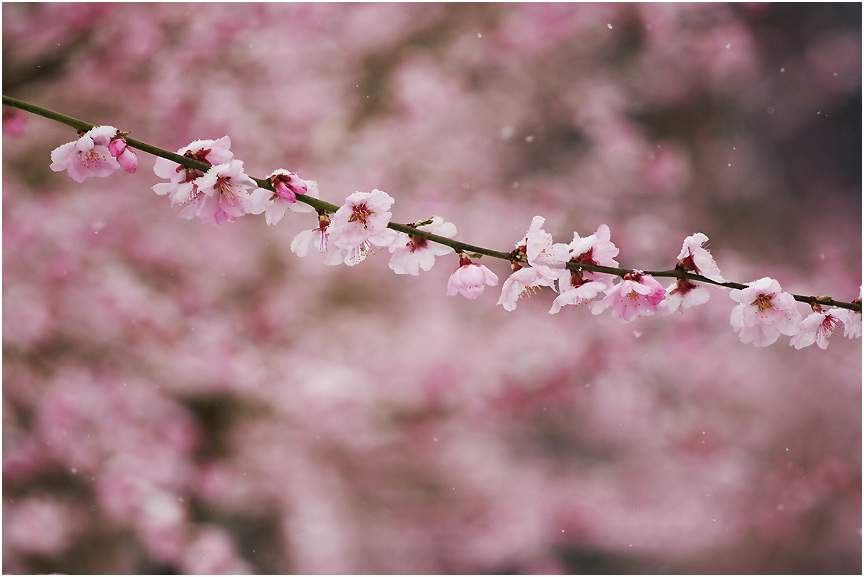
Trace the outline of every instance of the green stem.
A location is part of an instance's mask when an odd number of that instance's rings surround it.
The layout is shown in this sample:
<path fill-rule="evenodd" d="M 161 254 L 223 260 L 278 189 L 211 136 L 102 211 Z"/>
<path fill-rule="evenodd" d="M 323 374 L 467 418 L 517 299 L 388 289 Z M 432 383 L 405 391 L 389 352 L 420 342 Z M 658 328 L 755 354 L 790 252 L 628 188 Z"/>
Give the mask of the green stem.
<path fill-rule="evenodd" d="M 403 224 L 391 223 L 387 226 L 394 230 L 451 247 L 457 252 L 475 253 L 513 262 L 526 266 L 528 262 L 522 257 L 515 257 L 512 252 L 495 251 L 437 235 Z M 94 125 L 39 106 L 3 95 L 2 103 L 67 125 L 79 131 L 89 131 Z M 209 164 L 168 151 L 131 138 L 126 138 L 127 145 L 147 153 L 164 158 L 182 165 L 206 172 L 210 168 Z M 702 276 L 678 270 L 644 271 L 642 273 L 657 277 L 665 277 L 680 278 L 740 290 L 748 285 L 732 282 L 717 282 Z M 861 304 L 836 301 L 827 297 L 792 295 L 798 301 L 813 305 L 814 303 L 848 309 L 860 313 L 862 309 Z M 609 274 L 623 277 L 634 269 L 617 268 L 568 262 L 565 266 L 571 270 L 584 270 Z M 334 213 L 339 206 L 304 195 L 298 195 L 296 199 L 311 206 L 320 212 Z M 276 192 L 268 180 L 253 178 L 259 187 Z"/>

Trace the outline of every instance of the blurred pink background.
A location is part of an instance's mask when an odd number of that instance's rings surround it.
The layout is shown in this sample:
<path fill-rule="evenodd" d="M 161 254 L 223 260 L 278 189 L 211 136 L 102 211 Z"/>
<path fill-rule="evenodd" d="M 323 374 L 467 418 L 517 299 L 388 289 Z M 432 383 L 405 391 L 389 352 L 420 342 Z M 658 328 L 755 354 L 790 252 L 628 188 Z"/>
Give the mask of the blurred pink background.
<path fill-rule="evenodd" d="M 315 226 L 315 215 L 290 214 L 276 228 L 251 215 L 218 228 L 180 219 L 167 200 L 154 194 L 153 158 L 141 152 L 138 172 L 77 183 L 49 169 L 51 149 L 76 138 L 72 128 L 26 114 L 23 129 L 11 117 L 3 138 L 3 569 L 4 573 L 861 573 L 861 341 L 835 336 L 827 350 L 790 348 L 787 336 L 765 350 L 741 344 L 728 321 L 733 302 L 723 288 L 695 312 L 623 323 L 571 307 L 549 316 L 553 293 L 547 289 L 506 313 L 493 287 L 475 301 L 445 295 L 453 254 L 419 277 L 394 275 L 384 251 L 353 267 L 328 267 L 315 255 L 300 260 L 288 250 L 294 234 Z M 560 243 L 609 224 L 624 268 L 672 269 L 685 236 L 704 231 L 724 277 L 741 283 L 771 275 L 789 292 L 856 299 L 861 285 L 861 6 L 857 4 L 3 4 L 3 93 L 97 124 L 111 124 L 144 141 L 173 151 L 195 140 L 231 136 L 234 153 L 258 179 L 282 167 L 319 182 L 322 198 L 339 205 L 349 193 L 380 188 L 395 197 L 394 220 L 404 224 L 437 214 L 456 224 L 462 241 L 509 252 L 536 216 Z M 507 262 L 482 259 L 504 282 Z"/>

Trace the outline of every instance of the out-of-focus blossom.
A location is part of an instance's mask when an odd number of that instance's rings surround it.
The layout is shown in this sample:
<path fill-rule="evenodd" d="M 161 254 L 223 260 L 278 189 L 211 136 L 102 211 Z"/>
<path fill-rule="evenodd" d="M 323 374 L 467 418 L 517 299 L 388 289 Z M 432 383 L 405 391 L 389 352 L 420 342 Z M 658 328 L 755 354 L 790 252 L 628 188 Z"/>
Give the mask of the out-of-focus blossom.
<path fill-rule="evenodd" d="M 199 193 L 203 195 L 196 215 L 204 224 L 220 224 L 231 221 L 251 211 L 253 204 L 249 189 L 257 186 L 257 183 L 245 174 L 242 161 L 234 160 L 227 163 L 214 166 L 204 175 L 192 182 L 198 189 Z"/>
<path fill-rule="evenodd" d="M 14 137 L 18 137 L 23 136 L 27 122 L 26 116 L 21 110 L 10 108 L 8 109 L 4 107 L 2 113 L 2 121 L 3 131 Z"/>
<path fill-rule="evenodd" d="M 319 198 L 319 189 L 316 181 L 305 181 L 301 179 L 294 173 L 280 169 L 272 173 L 268 178 L 276 192 L 260 188 L 255 189 L 251 194 L 253 202 L 253 209 L 249 212 L 256 214 L 265 213 L 265 220 L 268 225 L 274 225 L 281 221 L 289 208 L 293 211 L 299 213 L 307 213 L 316 210 L 311 206 L 303 202 L 297 202 L 296 194 L 304 194 L 314 198 Z"/>
<path fill-rule="evenodd" d="M 609 307 L 613 308 L 613 316 L 626 323 L 640 316 L 651 316 L 658 310 L 658 306 L 666 297 L 665 289 L 651 276 L 638 271 L 632 271 L 624 276 L 621 282 L 606 289 L 606 297 L 591 306 L 593 314 L 599 314 Z"/>
<path fill-rule="evenodd" d="M 436 242 L 430 242 L 423 237 L 411 235 L 398 231 L 389 249 L 392 255 L 388 266 L 397 274 L 419 275 L 419 270 L 429 271 L 434 266 L 435 256 L 442 256 L 453 252 L 453 248 Z M 457 230 L 454 224 L 443 220 L 440 216 L 434 216 L 429 219 L 417 224 L 416 229 L 440 236 L 451 238 L 456 234 Z"/>
<path fill-rule="evenodd" d="M 180 563 L 182 573 L 191 575 L 195 574 L 236 575 L 253 573 L 251 566 L 242 559 L 233 540 L 222 528 L 210 525 L 203 525 L 198 528 L 184 549 Z"/>
<path fill-rule="evenodd" d="M 748 288 L 732 291 L 729 297 L 740 304 L 734 307 L 729 320 L 744 344 L 751 343 L 758 347 L 768 346 L 776 341 L 782 333 L 790 336 L 798 333 L 801 316 L 795 309 L 796 305 L 793 295 L 783 292 L 778 282 L 768 277 L 764 277 L 759 280 L 747 283 Z"/>
<path fill-rule="evenodd" d="M 474 299 L 483 293 L 486 285 L 495 286 L 498 284 L 498 277 L 484 265 L 473 263 L 465 253 L 460 253 L 460 266 L 451 275 L 448 281 L 447 296 L 455 296 L 458 292 L 467 298 Z"/>
<path fill-rule="evenodd" d="M 58 172 L 65 170 L 73 180 L 80 183 L 89 177 L 105 177 L 110 175 L 121 166 L 109 150 L 110 141 L 117 133 L 117 129 L 110 126 L 97 126 L 83 134 L 75 141 L 64 144 L 53 150 L 51 154 L 52 163 L 50 167 L 53 171 Z"/>
<path fill-rule="evenodd" d="M 4 543 L 27 553 L 39 555 L 57 555 L 71 544 L 75 521 L 68 507 L 53 499 L 38 497 L 28 497 L 16 503 L 4 504 Z"/>
<path fill-rule="evenodd" d="M 850 338 L 849 334 L 854 334 L 856 318 L 858 325 L 857 332 L 860 337 L 860 316 L 853 311 L 838 308 L 824 309 L 818 305 L 815 306 L 820 310 L 815 310 L 800 322 L 797 333 L 790 338 L 790 346 L 800 349 L 816 343 L 822 350 L 827 349 L 829 339 L 838 328 L 838 322 L 843 323 L 846 336 Z"/>

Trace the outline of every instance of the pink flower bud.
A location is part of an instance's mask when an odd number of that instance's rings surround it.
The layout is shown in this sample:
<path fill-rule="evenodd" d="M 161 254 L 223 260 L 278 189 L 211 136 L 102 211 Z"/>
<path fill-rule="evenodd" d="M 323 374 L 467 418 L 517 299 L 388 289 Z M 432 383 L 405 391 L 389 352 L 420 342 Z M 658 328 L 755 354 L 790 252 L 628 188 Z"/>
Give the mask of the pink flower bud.
<path fill-rule="evenodd" d="M 136 172 L 138 163 L 137 155 L 135 153 L 132 149 L 128 148 L 124 145 L 124 149 L 116 157 L 116 159 L 124 171 L 131 174 Z"/>

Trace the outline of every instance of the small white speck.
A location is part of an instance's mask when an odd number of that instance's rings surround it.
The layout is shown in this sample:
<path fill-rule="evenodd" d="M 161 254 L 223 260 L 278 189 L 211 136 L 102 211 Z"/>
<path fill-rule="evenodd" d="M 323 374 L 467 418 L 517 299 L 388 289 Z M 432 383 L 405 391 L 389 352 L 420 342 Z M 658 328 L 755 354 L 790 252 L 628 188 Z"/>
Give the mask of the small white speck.
<path fill-rule="evenodd" d="M 513 188 L 517 188 L 519 187 L 519 183 L 518 181 L 514 181 L 512 184 Z"/>
<path fill-rule="evenodd" d="M 640 331 L 633 331 L 633 334 L 635 338 L 639 338 L 641 337 L 643 333 Z"/>
<path fill-rule="evenodd" d="M 480 38 L 482 38 L 482 34 L 480 33 L 478 33 L 477 36 L 478 40 Z"/>
<path fill-rule="evenodd" d="M 433 439 L 434 442 L 437 442 L 438 440 L 437 436 L 436 438 L 435 436 Z"/>
<path fill-rule="evenodd" d="M 73 475 L 76 474 L 77 474 L 77 468 L 71 468 L 70 471 Z"/>
<path fill-rule="evenodd" d="M 732 148 L 733 150 L 737 150 L 737 149 L 734 145 Z"/>
<path fill-rule="evenodd" d="M 819 256 L 820 260 L 824 260 L 825 259 L 825 255 L 826 254 L 822 253 L 821 252 Z"/>
<path fill-rule="evenodd" d="M 727 166 L 730 167 L 731 167 L 731 163 L 727 163 Z"/>
<path fill-rule="evenodd" d="M 525 138 L 525 142 L 528 143 L 532 143 L 535 139 L 536 138 L 532 135 L 530 135 Z"/>
<path fill-rule="evenodd" d="M 837 77 L 838 75 L 839 74 L 835 72 L 834 74 L 833 72 L 833 76 Z"/>
<path fill-rule="evenodd" d="M 726 47 L 727 50 L 731 48 L 731 44 L 728 44 L 727 42 Z"/>
<path fill-rule="evenodd" d="M 613 27 L 611 23 L 607 23 L 607 27 L 608 29 L 612 29 Z"/>
<path fill-rule="evenodd" d="M 563 529 L 560 531 L 563 533 L 566 531 Z"/>
<path fill-rule="evenodd" d="M 816 114 L 819 115 L 821 114 L 821 111 L 817 111 Z"/>
<path fill-rule="evenodd" d="M 783 67 L 781 67 L 780 70 L 781 73 L 785 73 L 785 68 Z"/>
<path fill-rule="evenodd" d="M 515 129 L 512 125 L 508 125 L 501 128 L 499 132 L 499 136 L 501 139 L 508 140 L 513 137 L 515 133 Z"/>

